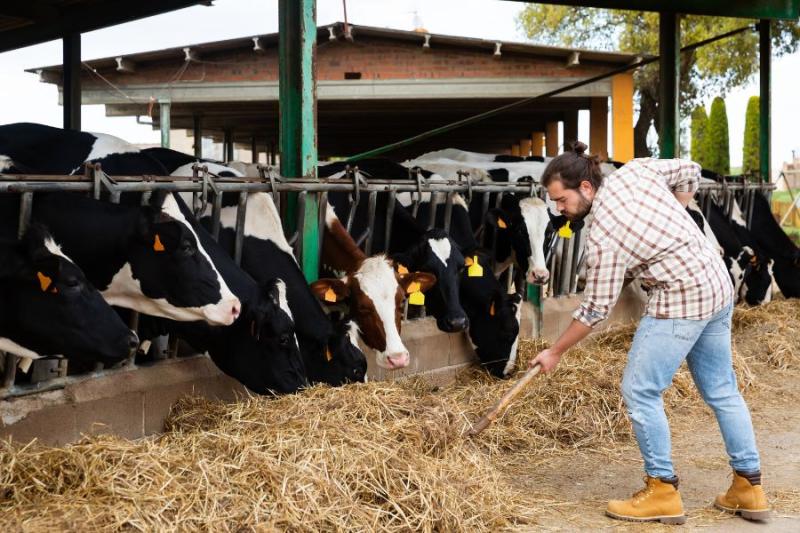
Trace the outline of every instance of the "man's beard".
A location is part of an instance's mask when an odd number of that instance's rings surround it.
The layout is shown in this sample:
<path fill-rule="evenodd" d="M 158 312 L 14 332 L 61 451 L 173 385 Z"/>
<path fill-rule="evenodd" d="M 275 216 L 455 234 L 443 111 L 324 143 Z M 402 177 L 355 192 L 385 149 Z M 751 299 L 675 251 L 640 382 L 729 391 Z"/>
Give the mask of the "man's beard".
<path fill-rule="evenodd" d="M 571 214 L 565 215 L 567 219 L 573 222 L 579 221 L 583 219 L 587 216 L 590 211 L 592 206 L 592 202 L 586 198 L 580 190 L 577 190 L 580 197 L 579 204 L 577 210 L 575 214 Z"/>

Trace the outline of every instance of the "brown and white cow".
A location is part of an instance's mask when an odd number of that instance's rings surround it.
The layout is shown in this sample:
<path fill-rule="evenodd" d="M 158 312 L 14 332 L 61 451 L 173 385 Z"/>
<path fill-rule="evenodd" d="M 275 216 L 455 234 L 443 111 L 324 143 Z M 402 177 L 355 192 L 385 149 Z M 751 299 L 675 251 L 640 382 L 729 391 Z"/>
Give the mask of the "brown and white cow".
<path fill-rule="evenodd" d="M 400 336 L 403 301 L 410 292 L 426 291 L 436 283 L 436 277 L 430 273 L 420 272 L 397 272 L 394 263 L 384 255 L 366 256 L 340 222 L 332 207 L 328 205 L 326 209 L 325 226 L 322 247 L 322 259 L 324 264 L 335 271 L 344 272 L 342 277 L 321 279 L 311 284 L 311 288 L 321 301 L 328 303 L 345 303 L 349 306 L 351 315 L 356 321 L 362 340 L 366 346 L 374 351 L 377 364 L 383 368 L 398 369 L 409 365 L 410 355 Z"/>

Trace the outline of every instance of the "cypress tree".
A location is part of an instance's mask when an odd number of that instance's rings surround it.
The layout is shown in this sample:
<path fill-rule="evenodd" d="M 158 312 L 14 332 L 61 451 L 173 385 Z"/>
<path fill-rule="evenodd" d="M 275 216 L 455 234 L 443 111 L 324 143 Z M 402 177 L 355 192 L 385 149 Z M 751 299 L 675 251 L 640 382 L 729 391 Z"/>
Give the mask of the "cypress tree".
<path fill-rule="evenodd" d="M 728 130 L 728 122 L 725 103 L 721 97 L 716 97 L 712 103 L 707 133 L 707 168 L 721 174 L 726 175 L 730 173 L 729 139 Z"/>
<path fill-rule="evenodd" d="M 705 168 L 706 166 L 706 148 L 705 144 L 707 139 L 708 117 L 703 106 L 699 106 L 693 110 L 691 117 L 691 140 L 690 151 L 692 160 L 698 163 Z"/>
<path fill-rule="evenodd" d="M 759 151 L 760 153 L 759 134 L 759 96 L 751 96 L 748 101 L 746 112 L 743 146 L 743 157 L 742 170 L 743 174 L 754 174 L 758 172 L 760 168 Z"/>

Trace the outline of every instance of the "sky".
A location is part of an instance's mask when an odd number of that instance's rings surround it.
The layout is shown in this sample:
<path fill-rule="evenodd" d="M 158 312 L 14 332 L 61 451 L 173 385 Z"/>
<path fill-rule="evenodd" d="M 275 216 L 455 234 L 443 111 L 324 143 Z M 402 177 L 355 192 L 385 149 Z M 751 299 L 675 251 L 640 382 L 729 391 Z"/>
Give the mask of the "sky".
<path fill-rule="evenodd" d="M 213 7 L 196 6 L 163 15 L 83 34 L 81 55 L 84 60 L 204 42 L 278 32 L 278 0 L 215 0 Z M 527 41 L 517 26 L 516 16 L 525 4 L 498 0 L 346 0 L 348 19 L 350 23 L 413 30 L 416 16 L 430 32 L 511 41 Z M 36 74 L 26 73 L 23 69 L 61 63 L 61 40 L 0 54 L 0 97 L 0 124 L 23 121 L 62 126 L 62 113 L 55 85 L 40 83 Z M 773 169 L 780 168 L 781 162 L 790 159 L 794 149 L 800 157 L 800 108 L 796 104 L 796 93 L 800 83 L 800 52 L 773 60 L 772 119 Z M 103 106 L 83 106 L 82 129 L 108 133 L 135 143 L 159 143 L 159 133 L 146 126 L 136 124 L 134 117 L 105 118 Z M 758 94 L 758 78 L 748 85 L 733 91 L 726 97 L 732 166 L 741 165 L 745 109 L 748 97 Z M 317 24 L 322 25 L 343 20 L 343 0 L 317 0 Z M 578 133 L 585 138 L 589 135 L 585 116 Z"/>

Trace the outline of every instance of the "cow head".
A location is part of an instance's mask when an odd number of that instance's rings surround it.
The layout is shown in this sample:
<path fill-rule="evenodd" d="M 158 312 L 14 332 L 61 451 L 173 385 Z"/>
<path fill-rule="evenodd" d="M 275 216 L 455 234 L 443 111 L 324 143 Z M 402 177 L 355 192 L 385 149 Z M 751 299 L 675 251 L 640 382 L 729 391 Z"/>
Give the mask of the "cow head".
<path fill-rule="evenodd" d="M 515 368 L 521 309 L 521 298 L 519 294 L 509 295 L 504 292 L 500 283 L 491 272 L 491 262 L 489 256 L 482 252 L 475 252 L 468 255 L 468 260 L 473 262 L 477 260 L 482 269 L 481 276 L 470 276 L 467 269 L 462 273 L 460 291 L 463 304 L 470 320 L 469 336 L 482 365 L 492 374 L 499 377 L 508 377 Z"/>
<path fill-rule="evenodd" d="M 526 279 L 528 283 L 544 285 L 549 279 L 549 272 L 545 263 L 544 248 L 545 232 L 549 221 L 548 210 L 544 201 L 535 197 L 526 197 L 518 200 L 518 209 L 510 210 L 498 208 L 492 209 L 487 213 L 487 223 L 494 228 L 498 243 L 504 240 L 509 241 L 514 254 L 515 261 L 520 269 L 526 273 Z"/>
<path fill-rule="evenodd" d="M 425 233 L 418 244 L 401 254 L 392 254 L 393 262 L 401 277 L 413 270 L 431 273 L 436 277 L 436 283 L 427 296 L 426 306 L 436 318 L 438 329 L 447 332 L 456 332 L 465 330 L 470 323 L 460 303 L 459 292 L 460 274 L 465 265 L 465 259 L 458 246 L 443 229 L 432 229 Z"/>
<path fill-rule="evenodd" d="M 359 333 L 357 324 L 350 318 L 336 317 L 334 312 L 330 317 L 333 327 L 333 332 L 329 339 L 325 354 L 327 365 L 325 372 L 326 377 L 325 382 L 333 386 L 337 386 L 352 382 L 366 382 L 367 364 L 366 359 L 358 344 Z"/>
<path fill-rule="evenodd" d="M 225 345 L 222 352 L 209 351 L 215 362 L 223 371 L 243 384 L 252 391 L 261 394 L 274 393 L 292 393 L 307 385 L 306 373 L 294 330 L 294 322 L 286 298 L 286 287 L 282 280 L 275 278 L 260 285 L 258 296 L 251 301 L 233 327 L 225 329 Z"/>
<path fill-rule="evenodd" d="M 750 305 L 759 305 L 771 301 L 771 296 L 773 260 L 757 253 L 750 246 L 743 246 L 742 250 L 738 257 L 732 262 L 730 271 L 736 287 L 736 278 L 741 279 L 738 296 L 743 299 Z"/>
<path fill-rule="evenodd" d="M 359 265 L 356 271 L 340 279 L 333 278 L 321 279 L 311 284 L 311 288 L 321 301 L 328 303 L 348 302 L 351 315 L 358 325 L 364 343 L 376 352 L 376 361 L 379 366 L 389 369 L 396 369 L 405 367 L 409 364 L 410 356 L 400 337 L 400 326 L 403 301 L 409 292 L 425 292 L 436 283 L 436 276 L 425 272 L 412 272 L 402 275 L 395 271 L 393 263 L 381 255 L 365 258 Z"/>
<path fill-rule="evenodd" d="M 204 320 L 213 325 L 231 325 L 239 315 L 241 308 L 239 300 L 230 290 L 199 240 L 197 233 L 180 208 L 174 196 L 160 192 L 152 194 L 150 205 L 142 208 L 136 233 L 129 243 L 126 251 L 127 263 L 114 276 L 109 286 L 103 291 L 103 295 L 110 304 L 133 309 L 144 313 L 180 321 Z"/>
<path fill-rule="evenodd" d="M 0 246 L 0 329 L 0 349 L 25 357 L 60 355 L 90 363 L 99 362 L 112 365 L 126 358 L 138 344 L 137 336 L 127 327 L 94 287 L 88 282 L 83 273 L 61 250 L 46 230 L 34 225 L 28 232 L 23 242 Z"/>

